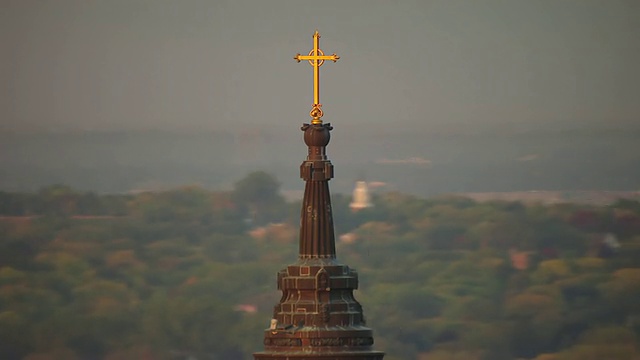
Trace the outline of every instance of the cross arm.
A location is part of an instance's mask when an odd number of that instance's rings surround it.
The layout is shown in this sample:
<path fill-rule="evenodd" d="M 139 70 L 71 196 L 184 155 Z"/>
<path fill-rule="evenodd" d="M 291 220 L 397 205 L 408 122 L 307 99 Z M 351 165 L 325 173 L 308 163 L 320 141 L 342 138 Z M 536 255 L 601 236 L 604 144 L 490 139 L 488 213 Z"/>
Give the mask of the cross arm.
<path fill-rule="evenodd" d="M 334 62 L 341 58 L 339 56 L 335 54 L 329 55 L 302 55 L 298 54 L 293 58 L 299 62 L 302 60 L 330 60 Z"/>

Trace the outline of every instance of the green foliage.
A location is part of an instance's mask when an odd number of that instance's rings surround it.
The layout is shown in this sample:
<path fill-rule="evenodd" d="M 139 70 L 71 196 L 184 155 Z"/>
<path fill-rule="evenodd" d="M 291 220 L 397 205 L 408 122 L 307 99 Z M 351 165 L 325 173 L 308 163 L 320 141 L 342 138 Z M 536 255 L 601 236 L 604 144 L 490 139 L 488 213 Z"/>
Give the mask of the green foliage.
<path fill-rule="evenodd" d="M 277 180 L 265 172 L 256 172 L 237 182 L 231 192 L 212 192 L 192 185 L 162 192 L 130 195 L 101 195 L 79 192 L 64 186 L 51 186 L 33 194 L 0 193 L 0 280 L 0 359 L 162 359 L 193 358 L 251 359 L 251 352 L 261 349 L 262 332 L 280 295 L 275 290 L 275 272 L 295 260 L 300 203 L 284 203 Z M 458 196 L 424 200 L 395 192 L 374 196 L 374 207 L 353 214 L 348 207 L 350 198 L 335 194 L 333 204 L 337 234 L 352 233 L 351 242 L 337 242 L 339 259 L 359 270 L 361 287 L 356 296 L 363 306 L 368 323 L 375 331 L 376 348 L 387 352 L 386 359 L 509 360 L 517 358 L 543 360 L 638 359 L 640 321 L 640 209 L 635 202 L 619 202 L 608 208 L 566 204 L 549 206 L 502 202 L 478 203 Z M 600 250 L 605 233 L 615 234 L 621 246 L 603 257 Z M 265 224 L 284 221 L 282 225 L 260 228 Z M 241 311 L 255 305 L 256 313 Z M 258 237 L 256 228 L 267 231 Z"/>
<path fill-rule="evenodd" d="M 276 222 L 284 219 L 285 211 L 285 200 L 279 192 L 280 185 L 276 179 L 271 175 L 263 171 L 257 171 L 249 174 L 244 178 L 235 183 L 232 198 L 254 224 L 260 225 L 270 222 Z"/>

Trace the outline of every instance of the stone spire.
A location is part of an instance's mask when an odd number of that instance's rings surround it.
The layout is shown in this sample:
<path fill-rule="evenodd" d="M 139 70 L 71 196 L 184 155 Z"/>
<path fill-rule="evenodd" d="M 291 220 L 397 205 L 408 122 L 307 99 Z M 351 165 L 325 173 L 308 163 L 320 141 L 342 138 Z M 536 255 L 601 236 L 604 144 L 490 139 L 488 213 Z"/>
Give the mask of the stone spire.
<path fill-rule="evenodd" d="M 300 259 L 324 258 L 334 259 L 336 255 L 334 230 L 331 203 L 328 181 L 333 177 L 333 166 L 326 156 L 326 147 L 330 139 L 330 131 L 333 129 L 329 123 L 312 125 L 304 124 L 301 129 L 304 133 L 304 140 L 309 149 L 307 158 L 300 167 L 300 176 L 305 182 L 305 189 L 301 214 L 301 223 L 299 245 L 299 255 Z"/>
<path fill-rule="evenodd" d="M 311 115 L 313 119 L 312 124 L 303 124 L 304 140 L 308 148 L 308 154 L 300 169 L 300 176 L 305 182 L 304 198 L 302 203 L 298 261 L 279 272 L 277 278 L 277 287 L 283 293 L 279 303 L 275 305 L 270 327 L 264 332 L 264 351 L 253 354 L 255 360 L 312 360 L 316 359 L 333 360 L 383 360 L 384 353 L 371 349 L 374 342 L 371 329 L 366 327 L 362 307 L 354 297 L 353 291 L 358 288 L 358 273 L 354 270 L 336 260 L 335 239 L 330 194 L 328 182 L 333 176 L 333 167 L 326 155 L 326 148 L 330 139 L 331 124 L 322 124 L 320 108 L 316 95 Z M 313 58 L 314 74 L 318 73 L 319 61 L 324 61 L 319 55 L 318 43 L 319 33 L 314 33 L 314 48 L 308 57 Z"/>

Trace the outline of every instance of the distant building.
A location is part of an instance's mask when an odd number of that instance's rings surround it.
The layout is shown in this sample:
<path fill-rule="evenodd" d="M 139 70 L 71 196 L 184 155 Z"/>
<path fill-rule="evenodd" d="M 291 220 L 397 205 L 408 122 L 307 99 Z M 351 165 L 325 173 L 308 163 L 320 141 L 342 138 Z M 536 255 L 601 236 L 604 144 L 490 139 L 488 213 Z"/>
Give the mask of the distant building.
<path fill-rule="evenodd" d="M 603 236 L 599 242 L 597 249 L 597 256 L 601 258 L 606 258 L 614 256 L 618 252 L 621 245 L 617 238 L 614 234 L 608 233 Z"/>
<path fill-rule="evenodd" d="M 529 251 L 519 251 L 515 249 L 509 249 L 509 253 L 511 264 L 514 269 L 521 270 L 527 270 L 530 266 L 530 257 L 533 253 Z"/>
<path fill-rule="evenodd" d="M 357 181 L 353 194 L 352 201 L 349 206 L 355 212 L 373 206 L 370 200 L 369 190 L 366 181 Z"/>
<path fill-rule="evenodd" d="M 257 313 L 258 310 L 256 305 L 252 304 L 239 304 L 234 307 L 235 312 L 236 311 L 242 312 L 246 313 L 251 314 Z"/>

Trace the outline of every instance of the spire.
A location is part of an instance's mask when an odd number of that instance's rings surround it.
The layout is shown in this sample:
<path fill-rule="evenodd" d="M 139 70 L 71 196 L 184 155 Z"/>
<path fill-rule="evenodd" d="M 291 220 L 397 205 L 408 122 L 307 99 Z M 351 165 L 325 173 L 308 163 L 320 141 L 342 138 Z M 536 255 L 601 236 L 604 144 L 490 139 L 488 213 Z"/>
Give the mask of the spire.
<path fill-rule="evenodd" d="M 254 360 L 310 360 L 314 359 L 333 360 L 383 360 L 384 353 L 372 350 L 373 338 L 371 329 L 366 327 L 362 307 L 354 297 L 353 291 L 358 288 L 358 276 L 355 270 L 337 262 L 332 208 L 328 182 L 333 176 L 333 166 L 326 156 L 326 147 L 330 140 L 331 124 L 322 122 L 319 100 L 319 68 L 326 59 L 337 60 L 336 54 L 326 57 L 318 47 L 319 35 L 317 31 L 314 35 L 314 49 L 306 56 L 296 55 L 295 60 L 308 60 L 314 67 L 314 104 L 311 112 L 312 122 L 303 124 L 304 141 L 308 148 L 307 156 L 300 167 L 300 176 L 305 182 L 305 191 L 302 203 L 298 261 L 279 272 L 277 277 L 278 289 L 282 291 L 282 298 L 274 308 L 273 318 L 265 332 L 264 342 L 265 350 L 254 354 Z"/>
<path fill-rule="evenodd" d="M 309 149 L 307 158 L 300 167 L 300 176 L 306 182 L 301 215 L 301 223 L 299 247 L 299 258 L 336 258 L 335 239 L 330 196 L 328 182 L 333 176 L 333 166 L 326 156 L 326 148 L 330 139 L 330 131 L 334 128 L 328 123 L 324 125 L 321 119 L 323 115 L 319 98 L 319 69 L 327 59 L 336 62 L 339 58 L 335 53 L 327 57 L 319 47 L 320 33 L 316 30 L 313 36 L 314 47 L 306 57 L 298 54 L 293 58 L 298 61 L 307 60 L 314 70 L 314 101 L 310 115 L 312 119 L 311 124 L 304 124 L 301 129 L 304 133 L 304 140 Z"/>
<path fill-rule="evenodd" d="M 328 182 L 333 176 L 333 166 L 326 156 L 326 147 L 330 139 L 331 124 L 304 124 L 301 128 L 304 132 L 304 140 L 309 149 L 307 158 L 300 167 L 300 176 L 305 182 L 305 189 L 301 214 L 301 223 L 299 245 L 299 258 L 336 258 L 335 239 L 330 195 Z"/>

